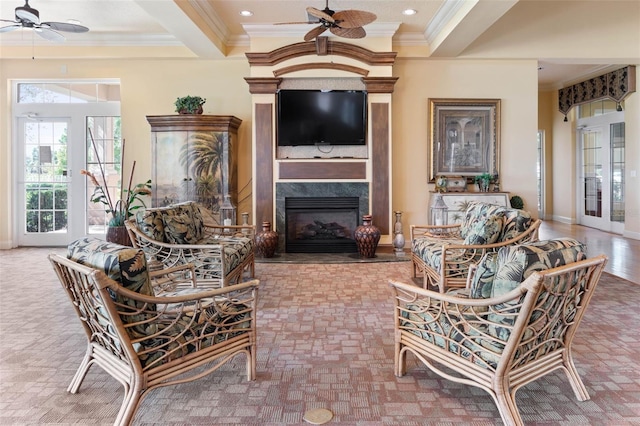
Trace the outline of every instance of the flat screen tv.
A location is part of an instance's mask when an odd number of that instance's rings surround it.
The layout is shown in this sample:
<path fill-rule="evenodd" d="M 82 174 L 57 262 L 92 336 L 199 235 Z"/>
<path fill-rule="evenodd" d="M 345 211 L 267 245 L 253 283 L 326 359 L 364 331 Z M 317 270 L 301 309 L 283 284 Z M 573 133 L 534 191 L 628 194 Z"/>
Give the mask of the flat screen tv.
<path fill-rule="evenodd" d="M 318 145 L 366 145 L 367 111 L 367 91 L 315 90 L 279 90 L 277 97 L 277 125 L 276 129 L 278 145 L 283 146 Z"/>

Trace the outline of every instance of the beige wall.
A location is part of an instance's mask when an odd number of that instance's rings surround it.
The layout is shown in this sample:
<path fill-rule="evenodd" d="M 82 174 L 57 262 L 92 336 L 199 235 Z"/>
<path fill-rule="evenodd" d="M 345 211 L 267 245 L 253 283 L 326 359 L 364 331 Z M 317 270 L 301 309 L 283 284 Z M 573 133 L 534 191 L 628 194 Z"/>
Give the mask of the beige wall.
<path fill-rule="evenodd" d="M 537 216 L 536 162 L 537 104 L 537 62 L 529 60 L 495 61 L 404 60 L 400 58 L 394 67 L 394 76 L 399 77 L 393 96 L 393 209 L 403 211 L 403 221 L 408 229 L 408 224 L 426 224 L 428 217 L 428 193 L 434 186 L 427 183 L 429 177 L 428 98 L 501 98 L 501 122 L 500 171 L 501 189 L 519 195 L 524 199 L 526 208 Z"/>
<path fill-rule="evenodd" d="M 249 75 L 249 68 L 246 59 L 212 61 L 194 60 L 7 60 L 3 60 L 0 65 L 1 86 L 8 88 L 0 93 L 0 102 L 4 107 L 11 104 L 7 97 L 12 79 L 82 79 L 119 78 L 121 82 L 121 111 L 123 137 L 127 140 L 126 169 L 130 169 L 132 160 L 137 160 L 135 179 L 140 182 L 151 177 L 150 151 L 150 128 L 145 116 L 152 115 L 174 114 L 173 103 L 178 96 L 199 95 L 207 99 L 204 109 L 204 114 L 234 115 L 243 120 L 239 130 L 239 168 L 238 172 L 240 197 L 250 196 L 251 170 L 251 98 L 244 77 Z M 15 195 L 11 193 L 12 186 L 11 153 L 11 123 L 10 113 L 0 115 L 0 171 L 0 248 L 9 248 L 16 244 L 12 233 L 13 212 Z M 250 209 L 250 200 L 241 202 L 239 212 Z M 62 66 L 66 67 L 66 73 L 61 73 Z"/>
<path fill-rule="evenodd" d="M 439 60 L 398 58 L 392 73 L 399 78 L 392 97 L 393 175 L 392 209 L 404 211 L 403 221 L 407 235 L 409 224 L 426 223 L 428 215 L 428 191 L 433 188 L 428 182 L 428 136 L 427 107 L 429 98 L 500 98 L 502 107 L 501 128 L 500 170 L 502 189 L 522 196 L 528 209 L 536 214 L 536 133 L 539 126 L 538 116 L 543 116 L 552 167 L 548 172 L 550 196 L 549 214 L 556 218 L 575 220 L 574 144 L 571 123 L 562 122 L 563 117 L 557 110 L 557 92 L 538 96 L 537 73 L 537 60 Z M 3 89 L 0 95 L 0 196 L 0 248 L 8 248 L 15 244 L 12 230 L 14 199 L 12 192 L 10 101 L 7 97 L 11 79 L 116 78 L 121 79 L 123 136 L 127 139 L 127 160 L 137 159 L 136 179 L 141 180 L 150 177 L 150 131 L 145 115 L 172 114 L 174 98 L 188 94 L 206 97 L 205 114 L 235 115 L 243 120 L 240 130 L 239 175 L 239 188 L 244 188 L 251 180 L 251 96 L 244 78 L 250 73 L 247 61 L 242 58 L 222 61 L 193 60 L 3 60 L 0 64 L 0 83 Z M 637 93 L 626 100 L 627 128 L 627 195 L 628 207 L 625 233 L 640 239 L 640 196 L 637 191 L 640 168 L 640 101 Z M 251 210 L 246 200 L 238 211 Z M 68 71 L 61 75 L 63 64 Z M 248 195 L 245 188 L 240 196 Z M 636 177 L 630 177 L 635 169 Z"/>

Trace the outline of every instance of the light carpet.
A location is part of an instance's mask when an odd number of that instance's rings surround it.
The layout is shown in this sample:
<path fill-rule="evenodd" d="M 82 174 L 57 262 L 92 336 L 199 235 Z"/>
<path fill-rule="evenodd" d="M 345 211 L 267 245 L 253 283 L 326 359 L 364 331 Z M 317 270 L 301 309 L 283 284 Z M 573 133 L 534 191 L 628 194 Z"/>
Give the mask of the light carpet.
<path fill-rule="evenodd" d="M 481 390 L 439 378 L 409 356 L 408 374 L 400 379 L 393 375 L 393 320 L 388 278 L 410 282 L 411 262 L 317 264 L 257 263 L 256 274 L 261 281 L 259 297 L 257 381 L 247 382 L 244 375 L 244 357 L 240 357 L 217 372 L 198 381 L 152 391 L 141 405 L 133 424 L 302 425 L 304 413 L 313 408 L 327 408 L 335 414 L 328 424 L 363 425 L 500 424 L 500 415 L 491 398 Z M 23 248 L 0 252 L 0 424 L 112 424 L 124 395 L 118 382 L 96 367 L 92 368 L 77 395 L 65 391 L 83 356 L 86 343 L 79 323 L 46 258 L 47 253 L 63 249 Z M 575 339 L 574 360 L 592 399 L 584 402 L 577 401 L 563 372 L 557 371 L 517 391 L 517 401 L 526 424 L 570 424 L 623 425 L 640 424 L 640 339 L 637 334 L 640 329 L 640 287 L 605 273 Z"/>

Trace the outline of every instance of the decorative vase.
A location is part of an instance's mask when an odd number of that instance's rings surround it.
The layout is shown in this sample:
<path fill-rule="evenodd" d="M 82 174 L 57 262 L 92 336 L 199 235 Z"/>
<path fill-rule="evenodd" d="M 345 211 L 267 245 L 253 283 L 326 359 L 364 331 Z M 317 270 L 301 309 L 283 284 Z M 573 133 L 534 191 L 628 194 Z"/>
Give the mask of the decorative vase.
<path fill-rule="evenodd" d="M 354 237 L 358 250 L 359 256 L 367 258 L 371 258 L 375 257 L 375 253 L 381 234 L 379 229 L 372 224 L 372 215 L 363 215 L 363 225 L 357 227 L 354 232 Z"/>
<path fill-rule="evenodd" d="M 404 255 L 404 250 L 405 238 L 403 234 L 402 224 L 401 219 L 402 211 L 395 211 L 396 221 L 394 225 L 394 238 L 393 243 L 394 249 L 396 256 L 400 256 Z"/>
<path fill-rule="evenodd" d="M 129 237 L 129 235 L 125 226 L 108 226 L 106 236 L 106 241 L 118 244 L 125 246 L 133 246 L 133 245 Z"/>
<path fill-rule="evenodd" d="M 270 258 L 274 256 L 278 243 L 278 236 L 277 232 L 271 230 L 271 223 L 267 221 L 262 223 L 262 231 L 256 234 L 255 241 L 258 252 L 263 258 Z"/>
<path fill-rule="evenodd" d="M 489 181 L 483 180 L 482 180 L 478 182 L 479 192 L 488 192 L 489 190 Z"/>

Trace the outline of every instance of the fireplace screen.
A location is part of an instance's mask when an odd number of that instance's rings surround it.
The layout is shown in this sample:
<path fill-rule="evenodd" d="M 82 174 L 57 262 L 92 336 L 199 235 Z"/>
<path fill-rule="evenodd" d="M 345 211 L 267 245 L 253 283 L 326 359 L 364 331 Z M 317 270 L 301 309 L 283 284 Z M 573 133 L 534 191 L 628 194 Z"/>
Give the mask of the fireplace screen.
<path fill-rule="evenodd" d="M 285 240 L 286 252 L 293 253 L 349 253 L 358 252 L 353 235 L 355 229 L 358 225 L 359 209 L 359 197 L 286 197 L 285 202 L 285 225 L 286 231 Z"/>

